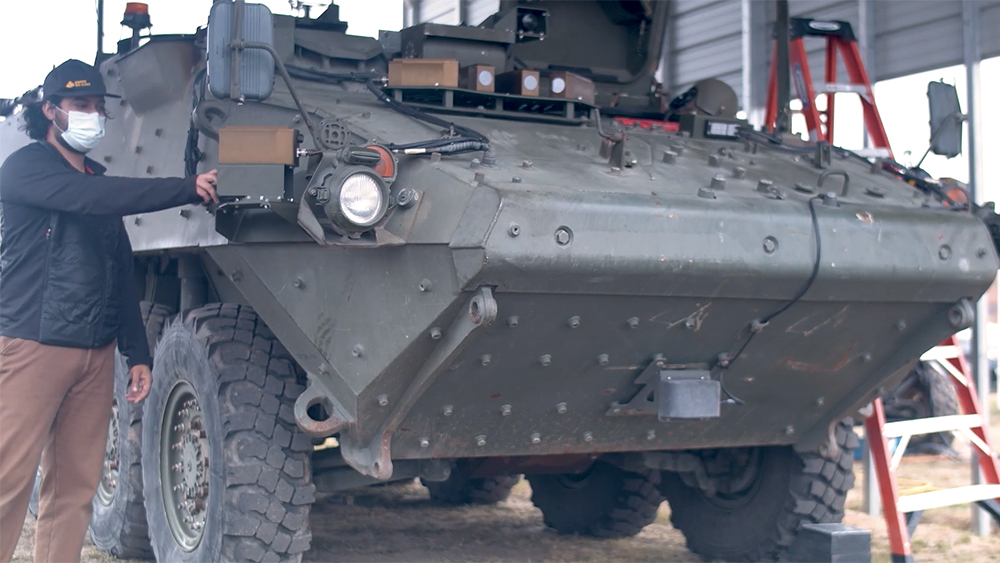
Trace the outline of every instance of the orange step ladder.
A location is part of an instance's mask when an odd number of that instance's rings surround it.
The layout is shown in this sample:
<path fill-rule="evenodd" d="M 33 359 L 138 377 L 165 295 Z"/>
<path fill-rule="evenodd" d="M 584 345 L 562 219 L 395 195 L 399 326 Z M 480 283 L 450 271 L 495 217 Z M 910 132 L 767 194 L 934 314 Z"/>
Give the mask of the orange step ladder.
<path fill-rule="evenodd" d="M 790 18 L 789 23 L 789 51 L 790 77 L 800 99 L 811 141 L 834 144 L 834 97 L 836 93 L 852 92 L 859 95 L 863 110 L 865 126 L 874 147 L 887 151 L 886 157 L 893 158 L 887 135 L 875 104 L 872 87 L 862 61 L 854 32 L 849 22 L 803 18 Z M 810 36 L 826 38 L 825 71 L 824 82 L 817 86 L 813 84 L 803 39 Z M 778 115 L 777 100 L 777 64 L 771 64 L 764 126 L 773 132 Z M 842 57 L 850 82 L 838 83 L 838 51 Z M 817 90 L 826 97 L 826 109 L 821 112 L 816 108 Z M 771 61 L 777 61 L 777 41 L 775 42 Z"/>
<path fill-rule="evenodd" d="M 969 376 L 968 363 L 954 335 L 921 357 L 922 361 L 935 362 L 948 373 L 955 387 L 962 414 L 887 423 L 881 399 L 875 399 L 873 412 L 865 422 L 866 434 L 876 475 L 889 537 L 892 563 L 910 563 L 914 561 L 910 542 L 923 510 L 961 504 L 976 503 L 1000 524 L 1000 463 L 997 451 L 992 448 L 981 414 L 981 405 L 973 382 Z M 984 484 L 972 485 L 899 496 L 895 473 L 911 436 L 948 431 L 962 435 L 970 442 L 985 480 Z M 889 453 L 888 438 L 900 438 L 894 452 Z"/>

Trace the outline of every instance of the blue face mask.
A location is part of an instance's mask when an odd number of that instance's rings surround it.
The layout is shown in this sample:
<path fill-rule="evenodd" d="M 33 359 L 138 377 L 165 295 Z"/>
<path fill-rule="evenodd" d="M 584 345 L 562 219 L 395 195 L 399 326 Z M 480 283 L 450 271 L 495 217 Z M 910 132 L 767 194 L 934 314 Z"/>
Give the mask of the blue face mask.
<path fill-rule="evenodd" d="M 56 125 L 62 132 L 61 136 L 68 146 L 80 153 L 87 153 L 98 145 L 104 136 L 104 128 L 106 117 L 97 113 L 90 113 L 74 111 L 67 112 L 59 108 L 55 109 L 67 115 L 68 121 L 67 129 L 63 130 Z"/>

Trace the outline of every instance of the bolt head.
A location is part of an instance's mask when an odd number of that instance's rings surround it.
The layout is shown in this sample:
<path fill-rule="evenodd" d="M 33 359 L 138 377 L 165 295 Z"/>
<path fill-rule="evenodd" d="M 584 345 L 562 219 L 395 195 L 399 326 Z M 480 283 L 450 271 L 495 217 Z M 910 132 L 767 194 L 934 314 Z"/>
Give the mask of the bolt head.
<path fill-rule="evenodd" d="M 419 439 L 419 443 L 421 448 L 425 448 L 429 447 L 429 439 L 426 437 L 422 437 Z"/>
<path fill-rule="evenodd" d="M 485 446 L 486 442 L 486 436 L 484 435 L 480 435 L 476 437 L 476 442 L 477 446 L 481 447 Z"/>
<path fill-rule="evenodd" d="M 429 279 L 425 279 L 421 280 L 418 285 L 418 289 L 422 292 L 430 292 L 432 288 L 432 283 Z"/>
<path fill-rule="evenodd" d="M 380 406 L 384 407 L 388 405 L 389 404 L 389 400 L 387 395 L 386 394 L 382 394 L 377 397 L 377 401 Z"/>
<path fill-rule="evenodd" d="M 567 323 L 570 328 L 578 328 L 580 325 L 580 317 L 576 316 L 574 316 L 569 319 L 568 319 Z"/>
<path fill-rule="evenodd" d="M 453 406 L 451 405 L 445 405 L 442 410 L 443 415 L 446 416 L 451 416 L 453 413 Z"/>
<path fill-rule="evenodd" d="M 593 436 L 591 432 L 585 432 L 583 436 L 584 436 L 584 441 L 587 442 L 592 442 L 593 440 Z"/>
<path fill-rule="evenodd" d="M 556 405 L 556 409 L 559 415 L 560 414 L 564 414 L 567 412 L 568 408 L 566 403 L 565 402 L 561 402 Z"/>
<path fill-rule="evenodd" d="M 512 328 L 517 326 L 519 324 L 519 320 L 518 316 L 510 316 L 507 320 L 507 325 Z"/>
<path fill-rule="evenodd" d="M 551 364 L 551 355 L 546 354 L 541 356 L 540 355 L 539 362 L 540 362 L 542 366 L 547 366 Z"/>
<path fill-rule="evenodd" d="M 511 413 L 511 405 L 507 404 L 501 406 L 500 411 L 503 417 L 504 416 L 509 416 Z"/>
<path fill-rule="evenodd" d="M 558 228 L 555 234 L 555 238 L 558 245 L 562 246 L 566 246 L 571 242 L 572 236 L 568 229 L 564 228 Z"/>
<path fill-rule="evenodd" d="M 649 430 L 646 435 L 646 439 L 649 440 L 653 440 L 657 437 L 656 436 L 655 430 Z"/>
<path fill-rule="evenodd" d="M 639 318 L 637 317 L 631 317 L 626 321 L 629 327 L 633 329 L 637 328 L 639 324 Z"/>
<path fill-rule="evenodd" d="M 480 359 L 481 363 L 481 365 L 485 367 L 491 364 L 491 355 L 489 354 L 483 354 Z"/>
<path fill-rule="evenodd" d="M 511 223 L 508 228 L 508 232 L 509 236 L 514 237 L 519 236 L 520 232 L 520 226 L 516 223 Z"/>
<path fill-rule="evenodd" d="M 603 366 L 608 364 L 609 362 L 609 358 L 608 354 L 600 354 L 598 357 L 598 363 Z"/>
<path fill-rule="evenodd" d="M 534 444 L 537 444 L 541 442 L 541 437 L 539 433 L 533 433 L 530 438 L 531 438 L 531 442 Z"/>
<path fill-rule="evenodd" d="M 432 340 L 440 340 L 442 337 L 442 333 L 440 328 L 435 327 L 430 330 L 430 336 Z"/>
<path fill-rule="evenodd" d="M 362 357 L 364 354 L 364 349 L 362 345 L 358 344 L 353 347 L 352 351 L 352 355 L 355 357 Z"/>

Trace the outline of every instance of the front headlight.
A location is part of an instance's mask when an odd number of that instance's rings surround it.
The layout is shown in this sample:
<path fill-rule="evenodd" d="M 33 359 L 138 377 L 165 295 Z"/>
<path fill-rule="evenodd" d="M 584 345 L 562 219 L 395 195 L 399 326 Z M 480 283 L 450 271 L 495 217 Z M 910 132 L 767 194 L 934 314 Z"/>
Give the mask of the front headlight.
<path fill-rule="evenodd" d="M 363 166 L 346 166 L 324 178 L 322 185 L 328 190 L 329 197 L 323 204 L 326 215 L 342 230 L 355 233 L 369 230 L 385 217 L 389 206 L 389 190 L 385 181 L 371 168 Z"/>
<path fill-rule="evenodd" d="M 384 211 L 386 200 L 382 183 L 371 174 L 363 172 L 359 172 L 350 175 L 345 178 L 341 186 L 339 197 L 340 210 L 346 219 L 357 226 L 364 227 L 373 225 L 381 218 Z"/>

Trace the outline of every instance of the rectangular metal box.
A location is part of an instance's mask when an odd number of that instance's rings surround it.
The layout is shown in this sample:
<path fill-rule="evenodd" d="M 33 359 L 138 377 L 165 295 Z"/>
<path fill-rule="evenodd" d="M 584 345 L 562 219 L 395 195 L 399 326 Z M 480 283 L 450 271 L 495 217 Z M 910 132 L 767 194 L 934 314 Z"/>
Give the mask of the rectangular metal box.
<path fill-rule="evenodd" d="M 658 417 L 661 422 L 670 419 L 690 419 L 713 418 L 720 416 L 720 407 L 721 387 L 718 381 L 711 379 L 709 370 L 661 370 L 659 374 L 660 384 L 658 395 Z"/>
<path fill-rule="evenodd" d="M 546 96 L 554 98 L 560 98 L 578 101 L 591 105 L 595 104 L 595 87 L 592 81 L 584 77 L 574 73 L 565 71 L 555 71 L 550 75 L 546 81 L 547 89 Z"/>
<path fill-rule="evenodd" d="M 527 70 L 518 70 L 500 74 L 496 76 L 496 91 L 498 92 L 526 96 L 539 96 L 540 76 L 539 71 Z"/>
<path fill-rule="evenodd" d="M 219 164 L 270 164 L 295 165 L 296 130 L 285 127 L 251 126 L 231 126 L 221 128 L 219 132 Z"/>
<path fill-rule="evenodd" d="M 798 534 L 788 552 L 788 560 L 805 563 L 871 563 L 871 531 L 841 524 L 829 523 L 826 524 L 804 524 Z"/>
<path fill-rule="evenodd" d="M 453 59 L 395 59 L 389 62 L 389 87 L 458 87 L 458 61 Z"/>
<path fill-rule="evenodd" d="M 485 92 L 494 92 L 495 86 L 495 70 L 493 66 L 477 64 L 464 67 L 460 69 L 459 80 L 459 86 L 464 89 Z"/>

